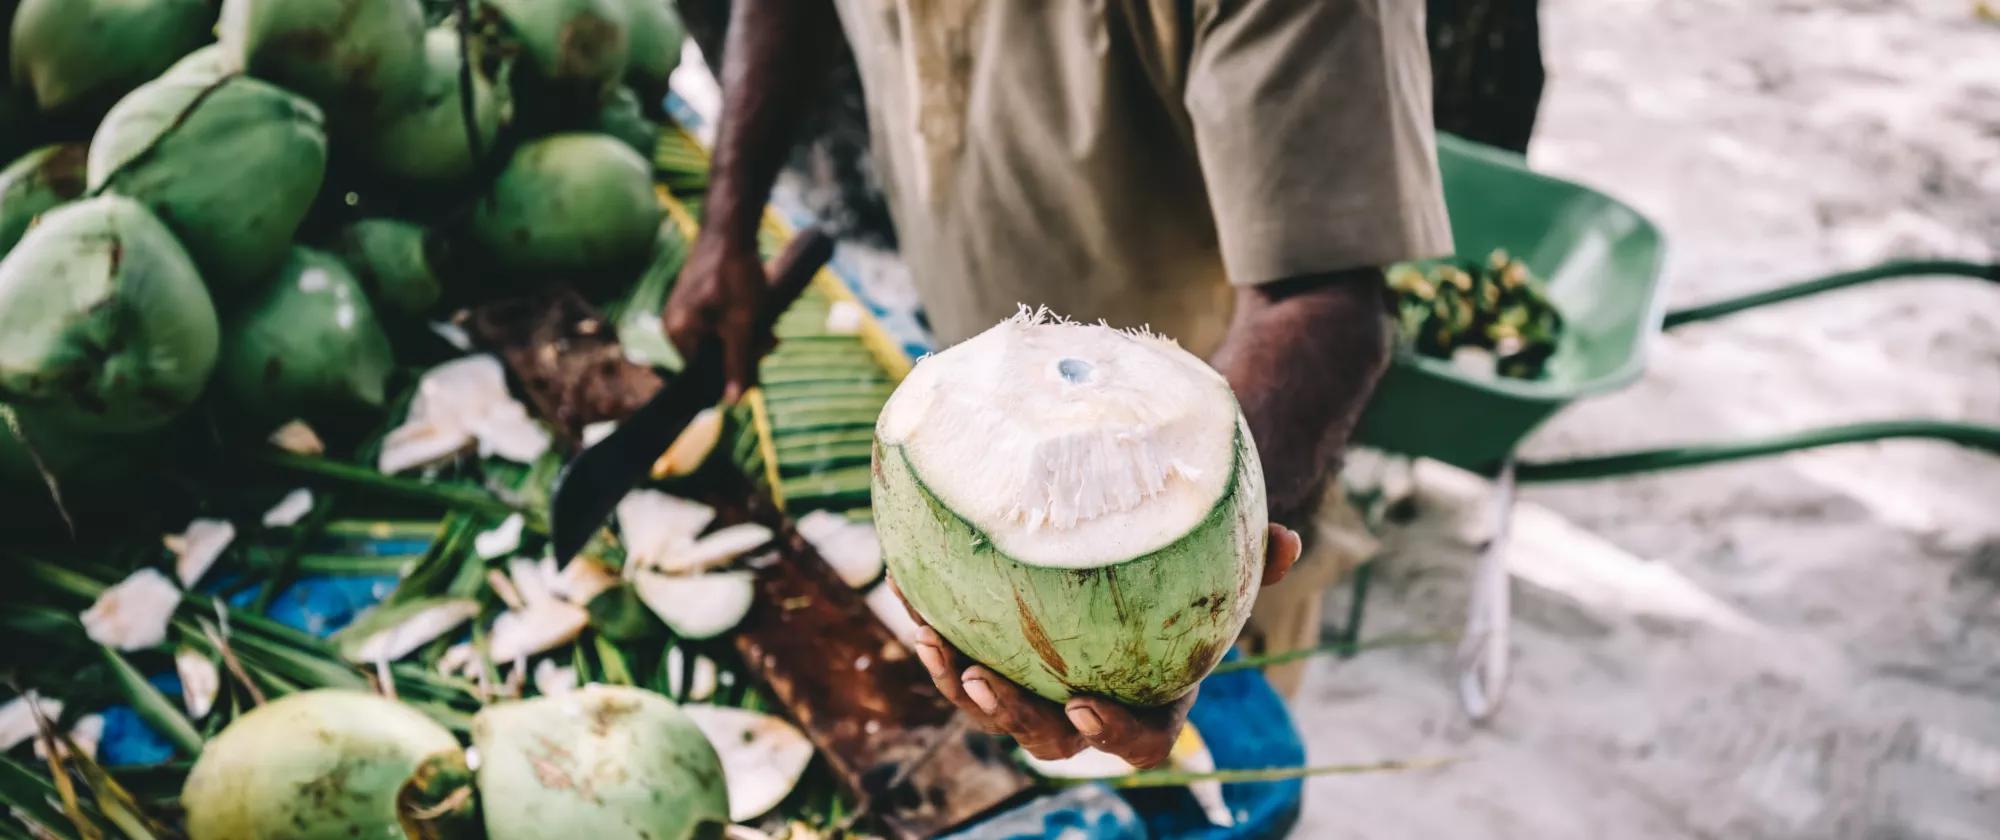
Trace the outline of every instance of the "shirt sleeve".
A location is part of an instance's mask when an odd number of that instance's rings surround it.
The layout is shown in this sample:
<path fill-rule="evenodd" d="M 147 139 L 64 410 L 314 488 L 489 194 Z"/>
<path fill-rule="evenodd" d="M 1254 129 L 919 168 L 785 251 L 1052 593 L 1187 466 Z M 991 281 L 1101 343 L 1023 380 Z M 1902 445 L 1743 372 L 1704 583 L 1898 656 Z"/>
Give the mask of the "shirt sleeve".
<path fill-rule="evenodd" d="M 1445 255 L 1452 247 L 1435 154 L 1428 55 L 1423 24 L 1424 4 L 1415 0 L 1196 0 L 1185 99 L 1227 273 L 1233 285 L 1253 285 L 1307 275 Z"/>

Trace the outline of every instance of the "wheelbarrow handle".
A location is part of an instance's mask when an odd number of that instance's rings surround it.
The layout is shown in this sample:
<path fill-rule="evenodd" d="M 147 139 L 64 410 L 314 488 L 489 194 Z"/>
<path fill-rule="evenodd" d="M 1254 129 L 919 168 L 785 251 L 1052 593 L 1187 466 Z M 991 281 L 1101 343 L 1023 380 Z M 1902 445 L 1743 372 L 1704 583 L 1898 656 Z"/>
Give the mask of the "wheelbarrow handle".
<path fill-rule="evenodd" d="M 1903 260 L 1888 262 L 1865 268 L 1831 274 L 1799 281 L 1777 287 L 1669 312 L 1664 318 L 1663 327 L 1670 328 L 1689 322 L 1713 319 L 1749 309 L 1884 279 L 1929 276 L 1959 276 L 2000 282 L 2000 265 L 1951 260 Z"/>

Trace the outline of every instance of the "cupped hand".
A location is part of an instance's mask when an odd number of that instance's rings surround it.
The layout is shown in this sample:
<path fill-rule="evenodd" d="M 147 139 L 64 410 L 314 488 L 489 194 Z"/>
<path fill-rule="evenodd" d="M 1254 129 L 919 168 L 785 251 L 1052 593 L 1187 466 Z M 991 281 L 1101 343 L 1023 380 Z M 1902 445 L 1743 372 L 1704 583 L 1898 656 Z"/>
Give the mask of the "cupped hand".
<path fill-rule="evenodd" d="M 1142 769 L 1165 762 L 1195 699 L 1195 690 L 1165 706 L 1137 709 L 1103 697 L 1075 696 L 1063 705 L 1051 702 L 1008 680 L 986 667 L 966 659 L 905 602 L 911 617 L 918 623 L 915 650 L 938 690 L 984 731 L 1011 736 L 1030 754 L 1041 759 L 1062 759 L 1090 746 L 1116 756 Z M 1283 578 L 1301 554 L 1300 536 L 1284 526 L 1272 524 L 1261 585 L 1270 586 Z"/>

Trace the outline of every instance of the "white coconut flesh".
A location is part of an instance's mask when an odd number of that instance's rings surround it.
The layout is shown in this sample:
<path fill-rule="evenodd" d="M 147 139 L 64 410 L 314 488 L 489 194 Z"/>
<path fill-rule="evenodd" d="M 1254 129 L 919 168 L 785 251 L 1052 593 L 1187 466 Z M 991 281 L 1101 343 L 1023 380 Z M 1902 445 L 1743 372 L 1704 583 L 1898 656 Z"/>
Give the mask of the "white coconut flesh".
<path fill-rule="evenodd" d="M 883 446 L 894 446 L 929 492 L 1019 563 L 1074 570 L 1102 567 L 1157 551 L 1182 537 L 1211 514 L 1229 487 L 1237 458 L 1238 410 L 1227 382 L 1214 370 L 1170 340 L 1148 334 L 1058 322 L 1024 313 L 917 365 L 884 406 L 876 431 Z"/>
<path fill-rule="evenodd" d="M 679 637 L 694 640 L 713 638 L 734 628 L 747 615 L 754 597 L 753 572 L 736 570 L 693 575 L 670 575 L 649 571 L 640 573 L 633 581 L 634 588 L 641 601 Z"/>
<path fill-rule="evenodd" d="M 342 634 L 341 652 L 350 661 L 362 664 L 398 660 L 472 619 L 480 609 L 474 599 L 449 597 L 418 600 L 390 606 L 377 606 L 361 616 Z"/>
<path fill-rule="evenodd" d="M 296 454 L 314 456 L 324 454 L 325 445 L 315 431 L 302 420 L 294 419 L 274 430 L 268 439 L 271 444 L 283 450 Z"/>
<path fill-rule="evenodd" d="M 838 576 L 851 587 L 862 588 L 878 579 L 884 568 L 881 546 L 872 523 L 854 521 L 843 515 L 824 510 L 815 510 L 799 518 L 795 526 L 800 535 L 809 542 L 824 561 L 833 568 Z"/>
<path fill-rule="evenodd" d="M 475 553 L 482 559 L 494 559 L 508 555 L 519 548 L 525 524 L 524 516 L 515 512 L 504 519 L 499 525 L 475 535 L 474 542 Z"/>
<path fill-rule="evenodd" d="M 65 705 L 59 700 L 38 695 L 34 690 L 30 689 L 0 707 L 0 754 L 9 751 L 22 743 L 39 736 L 40 730 L 36 718 L 37 713 L 51 721 L 60 718 Z"/>
<path fill-rule="evenodd" d="M 183 587 L 192 588 L 234 540 L 236 533 L 234 525 L 227 520 L 199 518 L 191 521 L 183 533 L 163 536 L 163 544 L 176 556 L 175 573 Z"/>
<path fill-rule="evenodd" d="M 709 741 L 721 760 L 729 802 L 730 820 L 741 823 L 773 810 L 795 788 L 814 755 L 811 743 L 796 727 L 777 717 L 744 709 L 691 703 L 680 707 Z"/>
<path fill-rule="evenodd" d="M 724 566 L 741 556 L 769 543 L 774 535 L 770 529 L 757 523 L 740 523 L 720 529 L 693 542 L 666 551 L 657 557 L 651 558 L 650 569 L 677 574 L 700 572 Z"/>
<path fill-rule="evenodd" d="M 93 642 L 124 651 L 135 651 L 154 647 L 163 643 L 174 611 L 180 603 L 181 593 L 166 576 L 151 568 L 140 568 L 119 583 L 105 589 L 93 604 L 78 616 L 88 636 Z"/>
<path fill-rule="evenodd" d="M 914 649 L 919 625 L 910 615 L 907 608 L 890 583 L 886 581 L 877 585 L 866 594 L 865 601 L 870 609 L 893 636 L 906 646 Z"/>
<path fill-rule="evenodd" d="M 196 721 L 204 718 L 212 708 L 220 688 L 220 674 L 214 660 L 190 647 L 182 646 L 175 651 L 174 660 L 184 706 L 190 718 Z"/>
<path fill-rule="evenodd" d="M 685 656 L 680 647 L 671 647 L 667 652 L 665 665 L 667 676 L 669 693 L 676 697 L 685 697 L 687 701 L 699 702 L 709 700 L 713 695 L 718 685 L 718 669 L 714 661 L 704 656 L 694 656 L 692 662 L 692 674 L 683 694 L 683 674 L 688 668 Z"/>
<path fill-rule="evenodd" d="M 473 444 L 481 456 L 495 456 L 522 463 L 531 463 L 548 450 L 552 438 L 507 391 L 504 371 L 496 358 L 488 355 L 473 355 L 440 365 L 422 375 L 404 423 L 386 434 L 378 460 L 378 470 L 391 474 L 449 458 Z"/>
<path fill-rule="evenodd" d="M 314 501 L 312 493 L 307 488 L 298 488 L 289 492 L 277 503 L 265 512 L 260 521 L 266 528 L 280 528 L 294 526 L 312 511 Z"/>
<path fill-rule="evenodd" d="M 713 521 L 716 512 L 710 506 L 657 491 L 641 489 L 630 492 L 617 503 L 616 512 L 620 534 L 627 553 L 627 569 L 634 570 L 644 568 L 674 549 L 693 542 Z"/>

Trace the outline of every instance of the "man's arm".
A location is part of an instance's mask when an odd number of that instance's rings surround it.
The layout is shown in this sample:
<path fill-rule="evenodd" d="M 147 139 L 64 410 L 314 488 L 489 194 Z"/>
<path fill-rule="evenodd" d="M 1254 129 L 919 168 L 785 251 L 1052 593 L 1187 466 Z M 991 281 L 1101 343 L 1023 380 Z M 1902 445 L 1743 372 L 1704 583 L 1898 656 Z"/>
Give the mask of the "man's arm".
<path fill-rule="evenodd" d="M 719 84 L 723 97 L 702 229 L 662 316 L 667 332 L 685 356 L 706 341 L 721 342 L 729 382 L 726 399 L 733 402 L 756 379 L 756 362 L 769 337 L 755 334 L 755 325 L 767 282 L 757 251 L 756 233 L 774 181 L 792 146 L 832 58 L 827 35 L 838 22 L 830 0 L 734 0 Z"/>
<path fill-rule="evenodd" d="M 1260 450 L 1272 520 L 1300 524 L 1309 516 L 1390 356 L 1390 340 L 1381 270 L 1366 268 L 1238 288 L 1229 332 L 1211 362 L 1230 382 Z"/>

